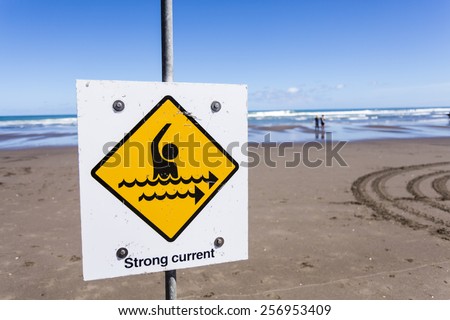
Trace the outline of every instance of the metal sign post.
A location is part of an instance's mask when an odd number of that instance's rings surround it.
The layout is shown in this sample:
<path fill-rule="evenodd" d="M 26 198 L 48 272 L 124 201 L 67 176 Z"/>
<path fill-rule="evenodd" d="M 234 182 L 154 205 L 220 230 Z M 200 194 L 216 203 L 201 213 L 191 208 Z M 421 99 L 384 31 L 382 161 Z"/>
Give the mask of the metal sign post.
<path fill-rule="evenodd" d="M 161 0 L 161 24 L 162 46 L 162 82 L 173 82 L 173 23 L 172 4 L 172 0 Z"/>
<path fill-rule="evenodd" d="M 162 46 L 162 82 L 173 82 L 173 19 L 172 0 L 161 0 L 161 24 Z M 165 271 L 165 282 L 166 300 L 176 300 L 177 296 L 176 285 L 176 270 Z"/>

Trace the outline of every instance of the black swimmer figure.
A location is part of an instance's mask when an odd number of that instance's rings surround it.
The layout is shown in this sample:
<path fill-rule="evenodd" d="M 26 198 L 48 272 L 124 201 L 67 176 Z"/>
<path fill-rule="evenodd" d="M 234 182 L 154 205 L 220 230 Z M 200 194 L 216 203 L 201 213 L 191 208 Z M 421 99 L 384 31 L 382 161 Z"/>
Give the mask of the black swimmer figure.
<path fill-rule="evenodd" d="M 159 132 L 154 139 L 151 144 L 152 159 L 153 163 L 154 170 L 153 179 L 157 179 L 158 177 L 166 179 L 171 175 L 173 179 L 178 177 L 178 172 L 176 164 L 173 160 L 177 157 L 178 153 L 178 148 L 175 144 L 171 143 L 165 144 L 162 148 L 162 155 L 159 150 L 159 145 L 160 141 L 171 125 L 171 123 L 167 123 Z"/>

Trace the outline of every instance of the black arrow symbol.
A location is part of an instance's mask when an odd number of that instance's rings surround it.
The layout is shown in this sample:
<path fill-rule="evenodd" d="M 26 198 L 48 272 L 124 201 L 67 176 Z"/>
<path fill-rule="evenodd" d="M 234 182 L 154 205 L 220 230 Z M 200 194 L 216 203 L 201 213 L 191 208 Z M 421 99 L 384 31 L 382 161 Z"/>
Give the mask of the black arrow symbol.
<path fill-rule="evenodd" d="M 209 172 L 209 176 L 207 181 L 209 185 L 209 190 L 218 180 L 218 179 L 213 173 Z"/>
<path fill-rule="evenodd" d="M 201 199 L 204 195 L 204 193 L 196 186 L 195 185 L 194 194 L 195 204 L 197 204 Z"/>

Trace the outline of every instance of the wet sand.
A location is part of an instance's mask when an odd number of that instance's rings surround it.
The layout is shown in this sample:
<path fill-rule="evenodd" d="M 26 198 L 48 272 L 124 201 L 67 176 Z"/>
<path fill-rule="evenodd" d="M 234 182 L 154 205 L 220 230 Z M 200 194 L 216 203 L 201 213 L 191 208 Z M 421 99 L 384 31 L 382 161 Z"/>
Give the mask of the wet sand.
<path fill-rule="evenodd" d="M 450 139 L 431 139 L 366 141 L 347 144 L 339 153 L 349 166 L 339 166 L 335 160 L 330 167 L 325 166 L 325 148 L 309 154 L 309 161 L 324 160 L 321 166 L 310 168 L 302 164 L 292 168 L 285 168 L 285 163 L 294 160 L 294 153 L 305 151 L 300 143 L 280 157 L 276 148 L 269 154 L 276 163 L 276 168 L 261 164 L 249 170 L 249 260 L 245 261 L 183 270 L 178 270 L 178 299 L 450 299 Z M 0 299 L 164 299 L 164 275 L 160 273 L 84 282 L 82 278 L 77 148 L 49 148 L 8 151 L 0 151 L 0 191 L 2 202 L 0 209 Z M 258 148 L 259 158 L 269 155 Z"/>

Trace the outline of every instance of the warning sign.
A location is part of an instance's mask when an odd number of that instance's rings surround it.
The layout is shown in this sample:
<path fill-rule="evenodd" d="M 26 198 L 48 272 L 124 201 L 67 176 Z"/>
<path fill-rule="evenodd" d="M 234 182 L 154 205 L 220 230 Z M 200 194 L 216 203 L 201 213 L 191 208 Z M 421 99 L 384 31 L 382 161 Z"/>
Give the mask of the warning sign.
<path fill-rule="evenodd" d="M 77 80 L 78 137 L 83 276 L 85 280 L 90 280 L 203 266 L 248 259 L 248 158 L 247 89 L 246 85 L 94 80 Z"/>
<path fill-rule="evenodd" d="M 240 167 L 238 164 L 191 115 L 172 96 L 166 96 L 95 166 L 91 173 L 93 177 L 167 241 L 174 241 Z"/>

